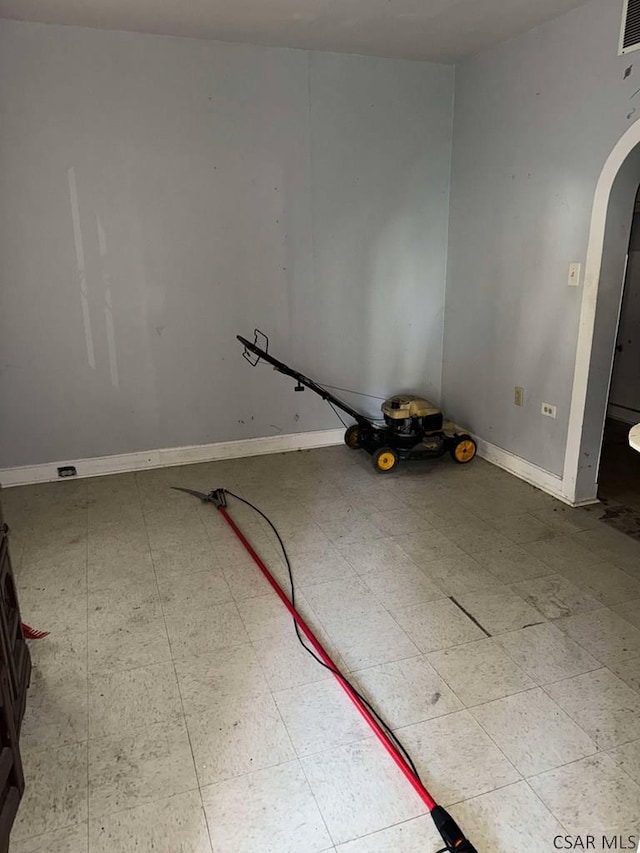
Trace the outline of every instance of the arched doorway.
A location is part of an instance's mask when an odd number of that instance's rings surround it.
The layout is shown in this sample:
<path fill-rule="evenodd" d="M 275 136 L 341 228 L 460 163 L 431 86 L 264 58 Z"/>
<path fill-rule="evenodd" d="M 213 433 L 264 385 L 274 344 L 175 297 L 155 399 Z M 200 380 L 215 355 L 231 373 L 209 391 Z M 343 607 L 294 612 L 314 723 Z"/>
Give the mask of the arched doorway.
<path fill-rule="evenodd" d="M 640 183 L 640 119 L 626 131 L 607 158 L 596 187 L 593 204 L 585 269 L 562 487 L 564 498 L 574 504 L 590 503 L 596 500 L 599 460 L 602 443 L 626 262 L 626 256 L 633 215 L 635 197 Z"/>

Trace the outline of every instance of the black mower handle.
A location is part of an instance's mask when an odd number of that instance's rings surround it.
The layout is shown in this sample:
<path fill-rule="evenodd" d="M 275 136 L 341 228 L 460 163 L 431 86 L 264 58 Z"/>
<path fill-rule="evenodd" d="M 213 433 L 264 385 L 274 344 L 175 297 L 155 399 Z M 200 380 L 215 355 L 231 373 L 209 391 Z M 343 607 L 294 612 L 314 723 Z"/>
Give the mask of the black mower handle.
<path fill-rule="evenodd" d="M 360 424 L 370 426 L 372 421 L 361 413 L 330 392 L 318 383 L 272 356 L 268 351 L 268 337 L 257 328 L 254 332 L 255 340 L 252 342 L 237 334 L 237 339 L 244 347 L 243 355 L 254 367 L 260 359 L 270 364 L 278 371 L 295 379 L 299 384 L 307 387 L 323 399 L 346 413 Z M 266 344 L 265 348 L 260 347 L 257 342 L 258 336 L 264 337 Z M 251 359 L 248 353 L 252 353 L 256 356 L 255 360 Z"/>
<path fill-rule="evenodd" d="M 436 806 L 431 812 L 431 816 L 447 848 L 452 853 L 477 853 L 476 849 L 470 841 L 465 837 L 463 832 L 456 822 L 446 810 L 441 806 Z"/>

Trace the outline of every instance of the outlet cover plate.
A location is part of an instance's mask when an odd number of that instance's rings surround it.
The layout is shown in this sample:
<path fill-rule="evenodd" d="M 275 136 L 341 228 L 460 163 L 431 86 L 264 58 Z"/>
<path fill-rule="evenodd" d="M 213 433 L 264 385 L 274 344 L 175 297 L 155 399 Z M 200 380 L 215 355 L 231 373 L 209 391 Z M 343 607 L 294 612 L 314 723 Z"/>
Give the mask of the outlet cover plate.
<path fill-rule="evenodd" d="M 581 266 L 580 262 L 574 262 L 569 265 L 568 282 L 568 286 L 573 287 L 578 287 L 580 278 Z"/>

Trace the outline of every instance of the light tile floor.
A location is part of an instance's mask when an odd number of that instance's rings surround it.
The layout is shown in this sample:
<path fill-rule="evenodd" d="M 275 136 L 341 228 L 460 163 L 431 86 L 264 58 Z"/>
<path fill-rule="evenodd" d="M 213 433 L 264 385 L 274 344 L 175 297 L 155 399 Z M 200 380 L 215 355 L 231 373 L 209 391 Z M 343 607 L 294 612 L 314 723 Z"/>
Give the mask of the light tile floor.
<path fill-rule="evenodd" d="M 52 635 L 32 645 L 34 668 L 22 740 L 27 790 L 13 834 L 11 853 L 322 853 L 429 853 L 440 846 L 425 809 L 329 675 L 299 648 L 286 613 L 215 509 L 168 487 L 177 484 L 203 490 L 224 486 L 258 504 L 277 523 L 292 557 L 300 607 L 335 656 L 408 745 L 425 782 L 462 823 L 480 853 L 552 853 L 554 835 L 609 832 L 624 836 L 640 831 L 640 545 L 599 522 L 600 509 L 572 510 L 479 459 L 465 468 L 446 460 L 410 465 L 385 478 L 373 472 L 368 456 L 338 448 L 222 462 L 3 491 L 24 618 Z M 263 521 L 233 501 L 230 510 L 281 580 L 285 572 L 273 537 Z"/>

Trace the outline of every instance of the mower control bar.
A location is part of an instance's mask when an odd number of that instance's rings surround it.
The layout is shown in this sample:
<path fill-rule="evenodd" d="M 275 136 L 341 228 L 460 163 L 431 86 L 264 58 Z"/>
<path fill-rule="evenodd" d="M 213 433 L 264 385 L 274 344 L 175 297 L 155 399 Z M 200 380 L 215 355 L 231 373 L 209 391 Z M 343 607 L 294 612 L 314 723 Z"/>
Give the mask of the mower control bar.
<path fill-rule="evenodd" d="M 275 358 L 268 353 L 268 338 L 256 328 L 254 342 L 249 341 L 238 334 L 237 338 L 245 348 L 244 354 L 253 366 L 261 359 L 269 363 L 278 371 L 293 378 L 299 383 L 307 387 L 326 401 L 339 408 L 355 420 L 358 424 L 370 426 L 370 420 L 314 381 Z M 257 341 L 259 335 L 266 339 L 266 348 L 264 349 L 258 346 Z M 258 357 L 255 361 L 247 357 L 250 352 Z"/>

